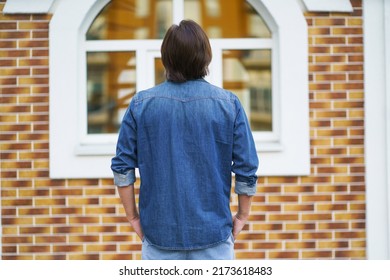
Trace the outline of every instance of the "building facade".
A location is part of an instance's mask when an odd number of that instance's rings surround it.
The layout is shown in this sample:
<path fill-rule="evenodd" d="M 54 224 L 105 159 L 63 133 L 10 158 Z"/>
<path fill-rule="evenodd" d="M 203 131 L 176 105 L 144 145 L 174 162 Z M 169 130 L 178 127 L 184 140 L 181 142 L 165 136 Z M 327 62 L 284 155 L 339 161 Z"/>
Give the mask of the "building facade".
<path fill-rule="evenodd" d="M 146 1 L 128 0 L 44 0 L 40 1 L 0 0 L 1 224 L 1 259 L 140 259 L 141 243 L 126 220 L 109 168 L 121 119 L 132 96 L 139 90 L 155 85 L 164 79 L 159 50 L 162 38 L 168 26 L 188 17 L 199 22 L 209 35 L 213 50 L 213 60 L 207 80 L 230 90 L 239 96 L 249 117 L 260 159 L 259 180 L 250 219 L 235 244 L 236 258 L 241 259 L 389 259 L 389 150 L 387 144 L 389 138 L 389 68 L 389 24 L 390 4 L 385 0 L 324 1 L 294 0 L 150 0 Z M 232 212 L 237 209 L 237 197 L 232 192 Z"/>

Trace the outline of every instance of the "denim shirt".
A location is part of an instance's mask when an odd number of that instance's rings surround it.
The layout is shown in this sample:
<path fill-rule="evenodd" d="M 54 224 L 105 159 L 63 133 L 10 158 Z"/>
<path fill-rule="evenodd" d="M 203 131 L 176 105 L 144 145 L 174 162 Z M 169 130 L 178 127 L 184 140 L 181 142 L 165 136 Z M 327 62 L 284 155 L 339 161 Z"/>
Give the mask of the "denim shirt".
<path fill-rule="evenodd" d="M 115 184 L 119 187 L 127 186 L 135 182 L 135 168 L 139 168 L 141 182 L 139 198 L 139 206 L 141 225 L 146 239 L 152 244 L 162 249 L 175 250 L 187 250 L 208 248 L 228 239 L 232 231 L 232 215 L 229 206 L 233 172 L 235 176 L 235 193 L 240 194 L 254 195 L 256 190 L 258 159 L 252 134 L 244 111 L 237 97 L 230 92 L 210 84 L 202 78 L 181 83 L 165 82 L 150 89 L 140 92 L 134 96 L 124 117 L 120 130 L 117 146 L 116 156 L 111 160 Z"/>

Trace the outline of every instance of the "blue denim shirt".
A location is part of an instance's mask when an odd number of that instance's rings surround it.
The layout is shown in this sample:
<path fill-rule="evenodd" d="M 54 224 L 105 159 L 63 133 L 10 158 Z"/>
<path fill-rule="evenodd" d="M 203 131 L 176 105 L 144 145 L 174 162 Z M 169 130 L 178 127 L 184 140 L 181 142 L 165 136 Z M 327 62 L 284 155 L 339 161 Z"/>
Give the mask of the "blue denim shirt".
<path fill-rule="evenodd" d="M 165 82 L 150 89 L 140 92 L 134 96 L 124 117 L 120 130 L 116 155 L 111 161 L 115 184 L 119 187 L 129 185 L 135 182 L 135 168 L 139 168 L 141 182 L 140 187 L 139 207 L 141 224 L 146 239 L 152 244 L 162 249 L 177 250 L 186 250 L 207 248 L 226 240 L 230 236 L 232 229 L 232 217 L 229 205 L 232 181 L 231 172 L 235 173 L 235 193 L 240 194 L 254 195 L 256 190 L 258 159 L 252 134 L 244 111 L 237 97 L 230 92 L 212 85 L 202 78 L 181 83 Z"/>

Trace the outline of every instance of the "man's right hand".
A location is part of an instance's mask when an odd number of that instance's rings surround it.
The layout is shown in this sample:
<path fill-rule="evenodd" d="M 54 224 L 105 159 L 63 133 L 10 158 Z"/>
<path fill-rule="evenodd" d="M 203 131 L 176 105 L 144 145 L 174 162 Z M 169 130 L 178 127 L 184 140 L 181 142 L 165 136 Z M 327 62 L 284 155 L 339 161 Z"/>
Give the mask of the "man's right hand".
<path fill-rule="evenodd" d="M 238 235 L 241 231 L 245 225 L 247 221 L 247 217 L 245 218 L 240 217 L 237 215 L 236 214 L 233 218 L 233 228 L 232 232 L 234 240 L 236 240 Z"/>
<path fill-rule="evenodd" d="M 143 232 L 141 225 L 139 216 L 137 216 L 128 220 L 133 228 L 133 229 L 141 240 L 143 240 L 144 235 Z"/>

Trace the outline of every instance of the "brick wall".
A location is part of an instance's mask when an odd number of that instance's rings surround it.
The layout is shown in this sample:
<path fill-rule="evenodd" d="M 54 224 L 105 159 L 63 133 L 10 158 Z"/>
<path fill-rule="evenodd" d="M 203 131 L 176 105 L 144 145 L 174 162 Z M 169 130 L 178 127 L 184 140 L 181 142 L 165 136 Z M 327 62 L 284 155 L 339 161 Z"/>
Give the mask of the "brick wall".
<path fill-rule="evenodd" d="M 311 138 L 311 177 L 263 177 L 259 179 L 258 193 L 254 198 L 251 219 L 236 242 L 236 257 L 248 259 L 255 258 L 347 258 L 360 259 L 366 257 L 365 211 L 364 115 L 362 8 L 361 0 L 353 1 L 354 13 L 306 13 L 309 31 L 310 130 Z M 5 15 L 0 12 L 0 61 L 1 179 L 2 242 L 2 259 L 140 259 L 141 244 L 127 223 L 114 186 L 111 179 L 53 180 L 49 178 L 49 149 L 48 27 L 51 15 Z M 237 206 L 237 198 L 233 195 L 233 211 Z M 6 1 L 0 0 L 1 12 Z"/>

